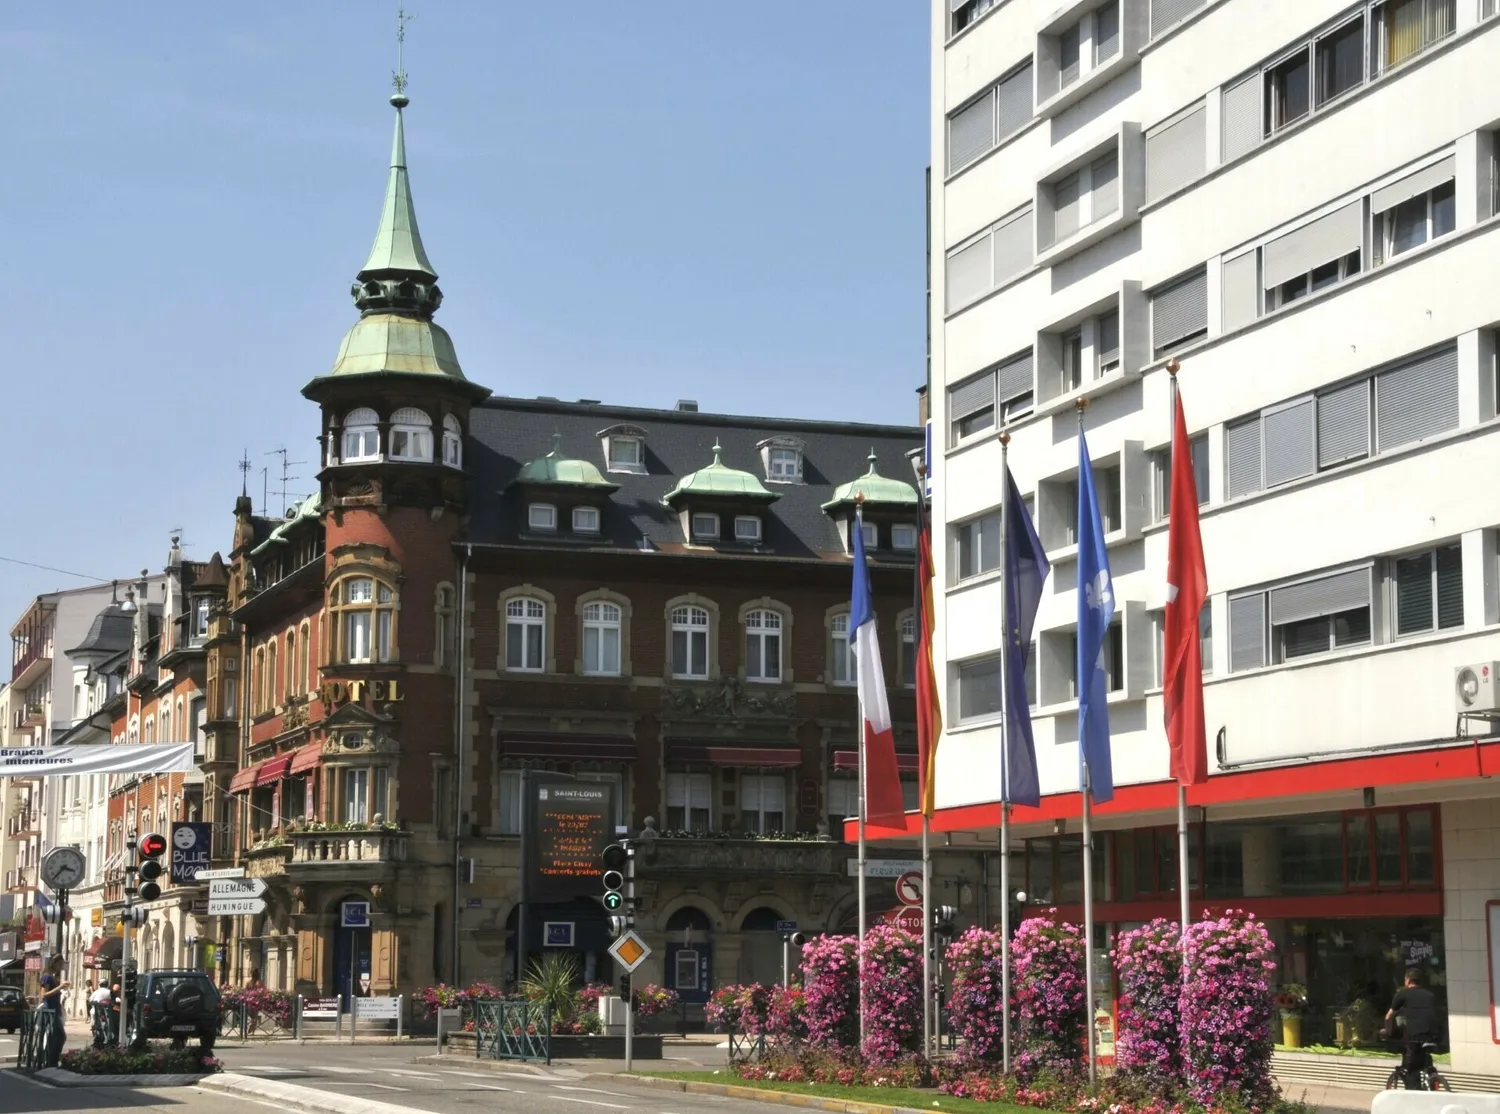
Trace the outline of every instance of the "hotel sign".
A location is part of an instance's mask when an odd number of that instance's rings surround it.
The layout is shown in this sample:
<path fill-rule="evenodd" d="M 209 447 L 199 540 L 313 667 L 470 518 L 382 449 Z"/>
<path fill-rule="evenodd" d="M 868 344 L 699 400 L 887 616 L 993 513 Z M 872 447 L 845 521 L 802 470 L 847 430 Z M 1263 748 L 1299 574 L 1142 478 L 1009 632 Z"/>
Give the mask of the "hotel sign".
<path fill-rule="evenodd" d="M 319 696 L 325 707 L 338 707 L 349 703 L 362 704 L 368 701 L 379 703 L 399 702 L 402 697 L 396 680 L 376 679 L 378 680 L 326 681 L 318 688 Z"/>

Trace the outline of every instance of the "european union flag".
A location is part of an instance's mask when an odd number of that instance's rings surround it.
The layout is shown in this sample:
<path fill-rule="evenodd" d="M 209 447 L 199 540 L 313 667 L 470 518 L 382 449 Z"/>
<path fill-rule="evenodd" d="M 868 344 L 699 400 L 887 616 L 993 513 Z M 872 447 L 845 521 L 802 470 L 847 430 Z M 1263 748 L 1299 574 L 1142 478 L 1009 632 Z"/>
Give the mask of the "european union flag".
<path fill-rule="evenodd" d="M 1026 687 L 1026 662 L 1039 603 L 1050 565 L 1008 465 L 1006 469 L 1006 542 L 1003 557 L 1004 652 L 1002 661 L 1004 693 L 1005 743 L 1001 797 L 1003 802 L 1036 806 L 1041 802 L 1033 733 Z"/>
<path fill-rule="evenodd" d="M 1080 791 L 1091 792 L 1094 802 L 1102 803 L 1113 799 L 1113 786 L 1107 699 L 1109 685 L 1104 659 L 1105 643 L 1115 610 L 1114 594 L 1094 476 L 1084 433 L 1079 429 L 1078 578 L 1077 672 L 1079 699 Z"/>

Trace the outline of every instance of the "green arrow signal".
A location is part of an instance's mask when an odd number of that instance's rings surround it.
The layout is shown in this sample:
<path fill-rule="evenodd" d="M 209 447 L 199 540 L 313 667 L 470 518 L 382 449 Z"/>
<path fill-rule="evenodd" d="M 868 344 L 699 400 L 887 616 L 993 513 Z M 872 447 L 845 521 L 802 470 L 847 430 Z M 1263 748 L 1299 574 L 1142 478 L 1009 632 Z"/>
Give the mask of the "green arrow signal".
<path fill-rule="evenodd" d="M 620 909 L 623 904 L 623 896 L 617 891 L 607 891 L 603 896 L 603 904 L 607 911 L 614 911 Z"/>

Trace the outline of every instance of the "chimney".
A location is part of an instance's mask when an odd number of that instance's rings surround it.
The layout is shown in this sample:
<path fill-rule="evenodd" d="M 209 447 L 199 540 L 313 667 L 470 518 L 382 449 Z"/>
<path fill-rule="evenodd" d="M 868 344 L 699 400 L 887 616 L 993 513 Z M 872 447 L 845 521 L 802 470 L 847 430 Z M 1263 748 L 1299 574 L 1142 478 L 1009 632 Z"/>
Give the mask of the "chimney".
<path fill-rule="evenodd" d="M 924 426 L 928 420 L 930 415 L 928 388 L 925 384 L 917 388 L 918 426 Z"/>
<path fill-rule="evenodd" d="M 679 399 L 676 404 L 675 409 L 680 412 L 699 412 L 699 405 L 697 400 L 683 399 Z"/>

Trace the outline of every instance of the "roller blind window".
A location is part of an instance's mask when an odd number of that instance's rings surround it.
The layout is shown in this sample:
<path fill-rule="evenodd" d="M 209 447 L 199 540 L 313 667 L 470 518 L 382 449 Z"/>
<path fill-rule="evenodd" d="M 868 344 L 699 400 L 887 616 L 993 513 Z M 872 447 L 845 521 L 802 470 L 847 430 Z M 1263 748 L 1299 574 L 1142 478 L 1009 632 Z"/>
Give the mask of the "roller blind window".
<path fill-rule="evenodd" d="M 1226 334 L 1252 323 L 1259 315 L 1260 295 L 1258 280 L 1257 250 L 1253 249 L 1223 262 L 1221 268 L 1222 328 Z"/>
<path fill-rule="evenodd" d="M 949 389 L 949 416 L 951 432 L 950 443 L 955 444 L 964 438 L 991 428 L 995 425 L 995 374 L 993 370 L 989 370 L 976 377 Z"/>
<path fill-rule="evenodd" d="M 972 102 L 948 117 L 948 174 L 952 175 L 982 157 L 1029 122 L 1032 116 L 1032 69 L 1029 61 L 987 90 Z"/>
<path fill-rule="evenodd" d="M 1266 664 L 1265 645 L 1265 594 L 1260 592 L 1233 598 L 1229 601 L 1230 623 L 1230 666 L 1231 672 L 1260 668 Z"/>
<path fill-rule="evenodd" d="M 1147 134 L 1145 143 L 1146 155 L 1146 201 L 1152 202 L 1172 193 L 1202 176 L 1206 167 L 1206 107 L 1200 105 L 1186 114 L 1160 125 Z"/>
<path fill-rule="evenodd" d="M 1362 379 L 1321 395 L 1317 401 L 1318 467 L 1326 468 L 1368 456 L 1370 443 L 1370 380 Z"/>
<path fill-rule="evenodd" d="M 1371 642 L 1371 566 L 1363 566 L 1272 590 L 1268 593 L 1272 639 L 1277 661 L 1281 662 Z"/>
<path fill-rule="evenodd" d="M 1456 345 L 1450 345 L 1399 366 L 1377 374 L 1375 378 L 1376 422 L 1376 447 L 1380 452 L 1456 429 L 1459 423 L 1458 378 Z"/>
<path fill-rule="evenodd" d="M 1395 633 L 1398 637 L 1463 626 L 1463 578 L 1461 545 L 1454 543 L 1431 550 L 1396 558 L 1391 563 L 1391 593 L 1395 603 Z"/>
<path fill-rule="evenodd" d="M 1151 293 L 1151 313 L 1152 343 L 1155 356 L 1159 357 L 1205 335 L 1207 331 L 1207 281 L 1205 268 L 1158 288 Z"/>
<path fill-rule="evenodd" d="M 1261 418 L 1264 485 L 1269 488 L 1312 474 L 1317 470 L 1315 399 L 1307 398 L 1263 413 Z"/>

